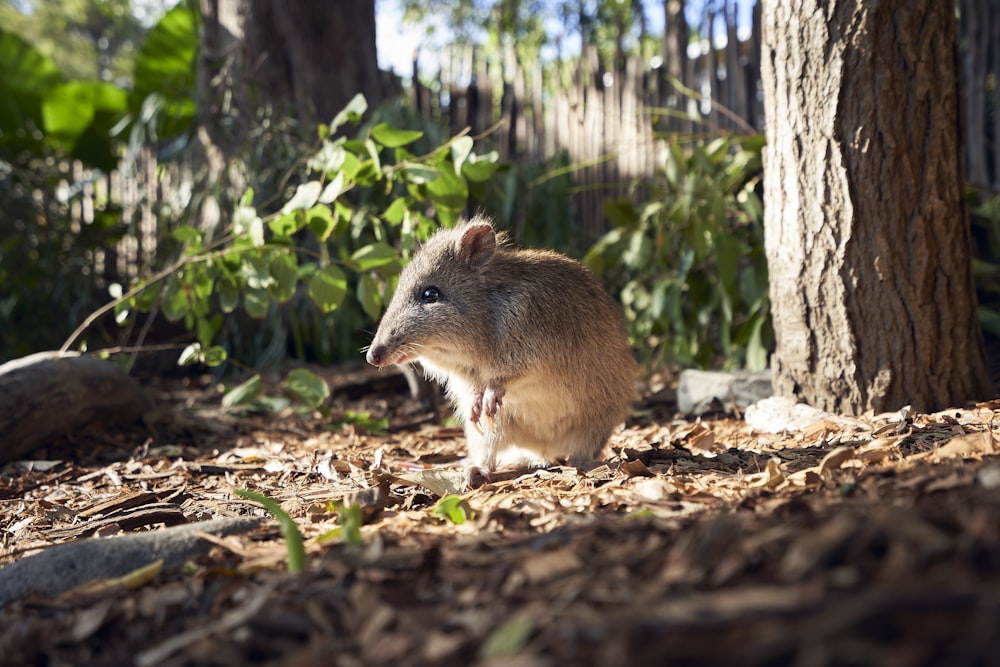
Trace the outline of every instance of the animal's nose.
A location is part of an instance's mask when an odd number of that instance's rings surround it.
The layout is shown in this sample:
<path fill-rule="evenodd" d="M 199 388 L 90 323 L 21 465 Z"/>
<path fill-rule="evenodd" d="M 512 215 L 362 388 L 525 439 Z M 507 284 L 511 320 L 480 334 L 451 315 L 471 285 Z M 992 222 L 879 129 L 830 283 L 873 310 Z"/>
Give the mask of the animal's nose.
<path fill-rule="evenodd" d="M 377 345 L 369 348 L 366 355 L 366 359 L 369 364 L 379 367 L 385 365 L 385 362 L 387 353 L 387 349 L 385 345 Z"/>

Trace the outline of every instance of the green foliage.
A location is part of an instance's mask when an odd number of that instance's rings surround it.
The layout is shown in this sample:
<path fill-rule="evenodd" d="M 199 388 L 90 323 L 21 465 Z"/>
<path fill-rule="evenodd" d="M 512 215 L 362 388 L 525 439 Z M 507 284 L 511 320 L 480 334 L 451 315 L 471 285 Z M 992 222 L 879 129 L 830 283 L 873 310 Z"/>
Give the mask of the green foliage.
<path fill-rule="evenodd" d="M 628 199 L 611 200 L 605 210 L 615 228 L 596 243 L 584 261 L 620 295 L 633 342 L 652 362 L 669 361 L 685 365 L 711 366 L 721 362 L 729 368 L 744 365 L 751 369 L 765 368 L 771 341 L 766 261 L 763 250 L 762 206 L 755 189 L 761 168 L 762 136 L 737 139 L 718 138 L 708 144 L 697 142 L 686 152 L 676 142 L 670 146 L 655 182 L 644 184 L 646 191 Z M 645 204 L 633 203 L 644 196 Z"/>
<path fill-rule="evenodd" d="M 315 409 L 321 406 L 330 396 L 330 390 L 328 384 L 320 377 L 305 369 L 300 368 L 292 370 L 287 376 L 284 383 L 284 390 L 290 394 L 310 408 Z"/>
<path fill-rule="evenodd" d="M 457 525 L 463 524 L 472 517 L 473 513 L 471 508 L 466 500 L 459 496 L 455 495 L 445 495 L 437 504 L 432 512 L 433 516 L 439 517 Z"/>
<path fill-rule="evenodd" d="M 52 60 L 45 57 L 19 36 L 0 30 L 0 145 L 18 144 L 22 147 L 33 147 L 38 141 L 36 134 L 43 128 L 42 107 L 46 94 L 64 81 L 64 77 Z"/>
<path fill-rule="evenodd" d="M 375 418 L 371 416 L 370 412 L 364 410 L 359 412 L 346 410 L 338 422 L 338 426 L 343 426 L 349 424 L 359 427 L 368 433 L 383 433 L 387 431 L 389 425 L 388 418 L 384 417 L 380 418 Z"/>
<path fill-rule="evenodd" d="M 286 542 L 287 553 L 286 557 L 287 569 L 289 573 L 299 573 L 303 570 L 305 563 L 305 553 L 303 536 L 294 520 L 272 499 L 259 493 L 243 489 L 237 489 L 233 492 L 242 497 L 254 501 L 262 505 L 279 523 L 281 533 Z"/>
<path fill-rule="evenodd" d="M 358 545 L 363 543 L 361 532 L 361 528 L 364 524 L 363 517 L 363 507 L 358 503 L 347 503 L 339 501 L 332 504 L 337 513 L 340 527 L 333 532 L 335 537 L 338 530 L 343 543 L 349 545 Z"/>
<path fill-rule="evenodd" d="M 109 170 L 115 168 L 123 152 L 120 137 L 135 96 L 124 84 L 67 77 L 56 63 L 22 36 L 0 29 L 0 211 L 0 283 L 4 288 L 0 303 L 0 360 L 59 345 L 73 325 L 106 298 L 107 289 L 94 274 L 96 256 L 104 256 L 130 229 L 121 209 L 102 202 L 107 193 L 94 169 Z M 25 2 L 39 24 L 68 26 L 62 31 L 82 31 L 112 40 L 111 48 L 123 47 L 124 41 L 137 43 L 141 33 L 125 14 L 119 15 L 129 4 L 124 0 L 105 0 L 87 5 L 73 1 L 56 8 L 57 3 Z M 81 225 L 78 198 L 93 187 L 97 198 L 93 219 Z M 187 34 L 173 33 L 167 47 L 190 53 L 198 38 L 194 28 Z M 12 20 L 3 22 L 4 27 L 26 27 L 5 5 L 0 14 Z M 144 121 L 141 113 L 133 127 L 144 127 L 159 118 L 155 113 Z M 184 11 L 197 16 L 188 3 L 170 13 L 171 21 Z M 193 93 L 193 61 L 189 57 L 186 73 Z M 56 44 L 60 48 L 79 35 L 75 32 Z M 65 158 L 75 158 L 86 166 L 82 171 Z M 126 309 L 118 309 L 115 315 L 126 321 Z M 205 356 L 206 362 L 219 358 L 214 351 Z M 53 11 L 73 15 L 59 20 Z M 179 305 L 181 294 L 175 294 L 171 305 Z M 39 40 L 39 31 L 26 31 Z M 118 20 L 125 26 L 120 32 L 116 26 Z M 153 101 L 164 96 L 150 95 Z"/>
<path fill-rule="evenodd" d="M 199 46 L 198 30 L 200 15 L 192 2 L 181 2 L 165 15 L 147 34 L 136 58 L 133 89 L 129 97 L 129 108 L 134 116 L 140 116 L 144 105 L 152 95 L 161 104 L 162 123 L 159 138 L 169 137 L 189 128 L 197 111 L 194 96 L 196 88 L 196 58 Z"/>
<path fill-rule="evenodd" d="M 970 202 L 970 219 L 974 241 L 973 272 L 978 295 L 979 307 L 979 318 L 985 332 L 991 336 L 1000 338 L 1000 194 L 984 197 L 970 192 L 968 198 Z"/>
<path fill-rule="evenodd" d="M 221 362 L 229 354 L 214 344 L 226 318 L 241 308 L 250 318 L 267 319 L 276 308 L 308 298 L 322 316 L 340 313 L 345 301 L 351 301 L 369 318 L 376 319 L 391 296 L 398 274 L 417 242 L 430 236 L 438 225 L 428 215 L 431 211 L 445 224 L 452 224 L 469 203 L 470 196 L 498 170 L 497 153 L 477 155 L 470 138 L 459 135 L 419 156 L 407 150 L 423 133 L 397 128 L 386 122 L 359 128 L 354 138 L 333 134 L 349 125 L 359 125 L 368 107 L 360 94 L 326 127 L 320 128 L 321 143 L 308 159 L 306 179 L 287 194 L 284 203 L 271 213 L 256 208 L 252 189 L 237 203 L 228 229 L 211 240 L 193 226 L 176 227 L 171 234 L 180 256 L 171 266 L 137 284 L 103 310 L 114 311 L 120 324 L 137 313 L 158 310 L 168 321 L 180 323 L 196 336 L 197 346 L 186 348 L 181 361 Z M 318 407 L 330 394 L 324 381 L 302 370 L 291 373 L 284 386 L 288 393 L 312 407 Z M 246 405 L 260 396 L 260 378 L 256 376 L 227 394 L 225 405 Z M 300 324 L 292 309 L 293 329 Z"/>
<path fill-rule="evenodd" d="M 83 80 L 128 81 L 133 70 L 136 47 L 147 27 L 143 19 L 153 19 L 149 11 L 155 5 L 124 0 L 19 0 L 0 3 L 0 24 L 8 31 L 19 35 L 32 44 L 46 57 L 52 59 L 69 78 Z"/>

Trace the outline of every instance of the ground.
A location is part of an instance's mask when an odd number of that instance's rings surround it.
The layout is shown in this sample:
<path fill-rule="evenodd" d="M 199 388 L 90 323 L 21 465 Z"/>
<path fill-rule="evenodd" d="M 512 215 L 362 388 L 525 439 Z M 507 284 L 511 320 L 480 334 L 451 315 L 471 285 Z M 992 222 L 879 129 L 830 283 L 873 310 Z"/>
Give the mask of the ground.
<path fill-rule="evenodd" d="M 818 423 L 798 434 L 754 434 L 733 410 L 699 421 L 677 419 L 654 377 L 627 428 L 613 437 L 601 466 L 585 471 L 564 467 L 502 475 L 469 491 L 461 489 L 462 434 L 426 405 L 409 399 L 393 374 L 327 373 L 334 390 L 326 414 L 287 407 L 247 413 L 220 407 L 221 389 L 209 378 L 154 383 L 161 410 L 155 422 L 140 433 L 93 429 L 38 454 L 52 465 L 7 464 L 0 479 L 0 566 L 56 543 L 221 516 L 258 515 L 267 520 L 252 533 L 215 539 L 211 550 L 186 565 L 125 586 L 115 583 L 54 598 L 32 597 L 0 607 L 0 664 L 52 665 L 743 665 L 1000 665 L 1000 460 L 996 453 L 999 402 L 970 405 L 936 414 L 892 414 Z M 286 546 L 279 525 L 256 503 L 236 495 L 233 489 L 251 489 L 277 500 L 306 536 L 307 561 L 301 575 L 286 571 Z M 338 501 L 361 509 L 360 541 L 351 539 L 352 516 L 335 508 Z M 435 510 L 450 488 L 462 494 L 452 509 L 458 524 Z"/>

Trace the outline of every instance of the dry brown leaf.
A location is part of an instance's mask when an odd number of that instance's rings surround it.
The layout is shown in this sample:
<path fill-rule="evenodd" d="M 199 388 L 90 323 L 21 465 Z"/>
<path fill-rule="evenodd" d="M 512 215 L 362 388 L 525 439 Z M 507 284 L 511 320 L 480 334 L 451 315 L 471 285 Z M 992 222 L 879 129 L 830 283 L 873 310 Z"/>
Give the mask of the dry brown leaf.
<path fill-rule="evenodd" d="M 785 476 L 780 466 L 780 461 L 776 458 L 772 458 L 768 460 L 765 472 L 747 476 L 751 487 L 760 488 L 775 489 L 786 481 Z"/>
<path fill-rule="evenodd" d="M 854 450 L 852 447 L 842 446 L 833 450 L 824 456 L 818 467 L 817 472 L 821 477 L 832 474 L 832 472 L 842 467 L 844 463 L 854 458 Z"/>
<path fill-rule="evenodd" d="M 816 467 L 814 467 L 793 473 L 788 476 L 788 481 L 797 486 L 810 487 L 819 486 L 822 482 L 822 478 Z"/>
<path fill-rule="evenodd" d="M 652 477 L 654 474 L 641 460 L 630 460 L 622 463 L 621 468 L 621 472 L 630 477 Z"/>
<path fill-rule="evenodd" d="M 714 432 L 707 428 L 704 430 L 691 436 L 689 440 L 689 447 L 692 451 L 703 454 L 712 452 L 715 448 L 715 436 Z"/>
<path fill-rule="evenodd" d="M 802 432 L 803 439 L 807 441 L 826 440 L 833 434 L 838 433 L 844 428 L 841 425 L 830 419 L 822 419 L 806 427 Z"/>
<path fill-rule="evenodd" d="M 632 486 L 632 491 L 636 494 L 649 500 L 658 501 L 677 493 L 677 487 L 671 482 L 661 477 L 657 477 L 639 480 Z"/>
<path fill-rule="evenodd" d="M 993 435 L 988 431 L 984 430 L 954 437 L 935 451 L 935 458 L 940 459 L 959 457 L 963 458 L 995 453 L 995 449 Z"/>
<path fill-rule="evenodd" d="M 448 468 L 432 468 L 413 472 L 397 474 L 397 478 L 423 487 L 435 495 L 441 497 L 452 494 L 459 495 L 466 491 L 467 477 L 463 470 Z"/>

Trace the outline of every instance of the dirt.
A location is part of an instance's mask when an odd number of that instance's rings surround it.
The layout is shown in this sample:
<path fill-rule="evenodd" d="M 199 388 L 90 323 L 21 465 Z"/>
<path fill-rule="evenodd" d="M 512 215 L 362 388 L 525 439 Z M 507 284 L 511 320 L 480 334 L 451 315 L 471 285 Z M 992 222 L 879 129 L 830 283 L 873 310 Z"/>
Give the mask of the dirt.
<path fill-rule="evenodd" d="M 277 500 L 307 539 L 304 572 L 288 573 L 286 540 L 274 519 L 253 533 L 216 539 L 211 551 L 182 567 L 129 583 L 114 582 L 54 598 L 31 597 L 0 607 L 0 663 L 34 665 L 876 665 L 1000 665 L 1000 463 L 997 426 L 999 403 L 982 403 L 938 413 L 870 415 L 847 427 L 825 421 L 793 435 L 754 434 L 735 412 L 697 421 L 674 418 L 672 405 L 647 398 L 622 432 L 614 435 L 601 464 L 589 470 L 562 467 L 506 473 L 471 490 L 461 489 L 462 434 L 438 411 L 408 398 L 398 377 L 358 372 L 325 375 L 335 389 L 327 410 L 309 411 L 272 401 L 253 410 L 220 408 L 221 388 L 211 378 L 157 383 L 160 416 L 142 431 L 112 432 L 96 427 L 38 453 L 36 463 L 6 465 L 0 477 L 0 566 L 57 543 L 222 516 L 271 516 L 258 504 L 234 494 L 236 489 L 251 489 Z M 460 495 L 439 508 L 440 497 L 456 484 Z"/>

